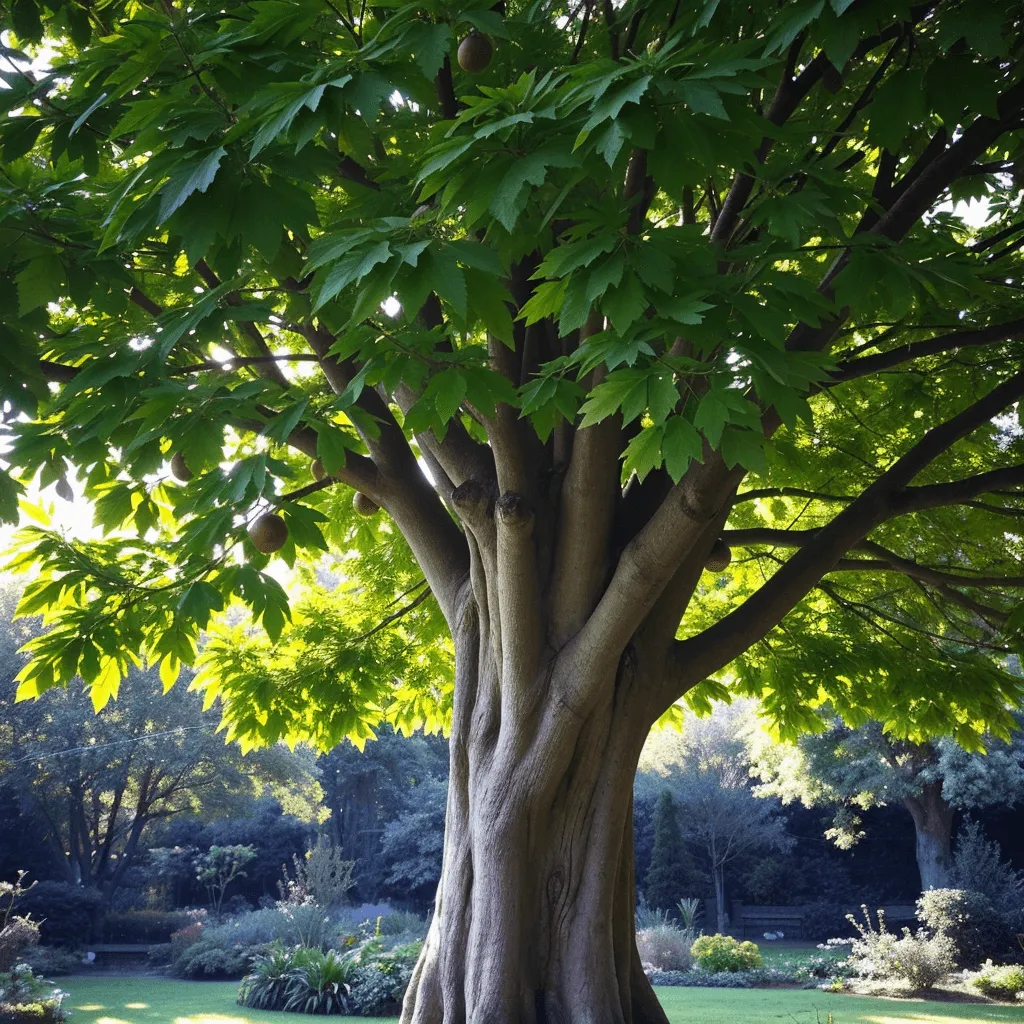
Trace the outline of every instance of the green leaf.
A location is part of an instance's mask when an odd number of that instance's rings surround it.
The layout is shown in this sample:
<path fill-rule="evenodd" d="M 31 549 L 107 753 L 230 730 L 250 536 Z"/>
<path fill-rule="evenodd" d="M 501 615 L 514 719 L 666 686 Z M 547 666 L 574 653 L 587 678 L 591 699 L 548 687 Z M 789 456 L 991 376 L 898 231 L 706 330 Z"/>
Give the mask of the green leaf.
<path fill-rule="evenodd" d="M 721 447 L 723 459 L 730 468 L 739 465 L 746 469 L 762 473 L 765 468 L 765 439 L 762 434 L 734 427 L 727 427 L 722 434 Z"/>
<path fill-rule="evenodd" d="M 205 192 L 215 178 L 222 160 L 227 154 L 225 147 L 218 147 L 204 156 L 196 162 L 186 164 L 175 172 L 161 190 L 158 221 L 162 223 L 195 192 Z"/>
<path fill-rule="evenodd" d="M 655 424 L 663 423 L 675 407 L 679 400 L 679 392 L 671 374 L 655 374 L 648 378 L 648 407 L 651 417 Z"/>
<path fill-rule="evenodd" d="M 433 400 L 435 408 L 442 423 L 446 422 L 455 416 L 466 394 L 467 384 L 465 378 L 459 370 L 451 369 L 440 372 L 431 379 L 428 391 Z"/>
<path fill-rule="evenodd" d="M 625 451 L 622 472 L 623 479 L 627 479 L 632 473 L 636 474 L 641 483 L 650 471 L 661 466 L 662 462 L 661 444 L 664 430 L 663 426 L 647 426 L 631 439 Z"/>
<path fill-rule="evenodd" d="M 703 453 L 703 443 L 700 435 L 690 422 L 679 416 L 674 416 L 665 422 L 662 443 L 662 448 L 666 469 L 675 484 L 682 479 L 691 461 L 702 461 Z"/>
<path fill-rule="evenodd" d="M 46 254 L 32 260 L 15 276 L 18 292 L 19 315 L 25 316 L 33 310 L 59 299 L 62 287 L 66 278 L 63 264 L 59 257 L 52 254 Z"/>
<path fill-rule="evenodd" d="M 317 431 L 317 456 L 320 460 L 326 474 L 331 475 L 337 472 L 345 466 L 347 459 L 347 450 L 353 445 L 353 440 L 341 430 L 329 424 L 317 423 L 313 425 Z"/>
<path fill-rule="evenodd" d="M 632 323 L 644 313 L 648 306 L 648 301 L 642 285 L 636 275 L 631 272 L 626 274 L 621 284 L 605 293 L 601 303 L 602 310 L 608 317 L 615 328 L 620 334 L 627 330 Z"/>
<path fill-rule="evenodd" d="M 729 408 L 725 402 L 721 391 L 713 389 L 703 395 L 700 400 L 694 418 L 694 425 L 708 440 L 712 447 L 717 449 L 721 440 L 724 429 L 729 420 Z"/>

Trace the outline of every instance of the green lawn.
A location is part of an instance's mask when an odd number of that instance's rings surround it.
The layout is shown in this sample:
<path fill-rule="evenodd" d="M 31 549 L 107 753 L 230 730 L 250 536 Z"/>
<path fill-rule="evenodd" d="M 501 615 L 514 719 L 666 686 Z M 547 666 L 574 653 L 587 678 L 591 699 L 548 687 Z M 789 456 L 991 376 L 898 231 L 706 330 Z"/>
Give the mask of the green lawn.
<path fill-rule="evenodd" d="M 238 982 L 193 982 L 154 978 L 73 977 L 57 979 L 59 987 L 70 994 L 70 1006 L 73 1012 L 70 1024 L 306 1024 L 321 1019 L 300 1014 L 251 1010 L 236 1004 Z M 359 1018 L 359 1020 L 394 1023 L 395 1018 Z"/>
<path fill-rule="evenodd" d="M 1017 1007 L 864 998 L 797 990 L 726 990 L 663 988 L 657 991 L 673 1024 L 808 1024 L 825 1023 L 831 1010 L 835 1024 L 984 1024 L 1003 1021 L 1020 1023 L 1024 1016 Z M 235 1004 L 236 982 L 190 982 L 145 978 L 72 977 L 60 980 L 62 988 L 71 994 L 72 1024 L 310 1024 L 309 1016 L 249 1010 Z M 360 1018 L 366 1021 L 384 1021 L 393 1024 L 393 1018 Z"/>

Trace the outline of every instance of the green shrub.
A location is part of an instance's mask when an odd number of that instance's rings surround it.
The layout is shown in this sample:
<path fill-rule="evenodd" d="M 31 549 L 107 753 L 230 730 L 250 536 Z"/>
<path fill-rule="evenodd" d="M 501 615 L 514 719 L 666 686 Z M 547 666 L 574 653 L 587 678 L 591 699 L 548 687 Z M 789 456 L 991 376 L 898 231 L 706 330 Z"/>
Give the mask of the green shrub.
<path fill-rule="evenodd" d="M 147 962 L 154 967 L 170 967 L 173 962 L 173 946 L 170 942 L 150 945 L 147 951 Z"/>
<path fill-rule="evenodd" d="M 64 993 L 33 973 L 27 965 L 21 964 L 9 972 L 0 973 L 0 1024 L 62 1024 L 67 1018 L 67 1012 L 63 1007 Z"/>
<path fill-rule="evenodd" d="M 340 956 L 331 949 L 325 953 L 318 948 L 300 950 L 302 957 L 295 960 L 285 987 L 285 998 L 283 1009 L 287 1011 L 311 1014 L 349 1013 L 349 988 L 358 967 L 353 959 Z"/>
<path fill-rule="evenodd" d="M 357 954 L 358 964 L 351 987 L 350 1000 L 354 1012 L 364 1016 L 392 1016 L 400 1013 L 402 1000 L 423 946 L 421 940 L 387 951 L 380 951 L 379 944 L 369 943 Z"/>
<path fill-rule="evenodd" d="M 8 971 L 23 958 L 24 953 L 39 943 L 40 933 L 39 924 L 26 917 L 11 916 L 0 930 L 0 972 Z"/>
<path fill-rule="evenodd" d="M 45 880 L 34 885 L 17 900 L 18 913 L 30 916 L 40 924 L 40 936 L 42 944 L 81 947 L 96 940 L 105 900 L 99 890 Z"/>
<path fill-rule="evenodd" d="M 240 944 L 234 947 L 225 947 L 215 940 L 201 939 L 187 946 L 181 955 L 172 961 L 172 973 L 180 977 L 188 978 L 223 979 L 240 978 L 249 971 L 254 958 L 267 950 L 267 943 L 250 946 Z"/>
<path fill-rule="evenodd" d="M 311 1014 L 345 1014 L 353 1011 L 349 992 L 357 970 L 354 958 L 340 956 L 332 950 L 325 953 L 319 949 L 301 947 L 290 950 L 277 945 L 253 960 L 251 973 L 243 979 L 239 989 L 238 1001 L 241 1005 L 262 1010 L 280 1010 Z"/>
<path fill-rule="evenodd" d="M 917 902 L 917 917 L 930 931 L 948 936 L 954 943 L 960 963 L 964 966 L 972 967 L 993 956 L 1000 956 L 1011 947 L 1012 933 L 1005 919 L 982 892 L 960 889 L 934 889 L 924 893 Z"/>
<path fill-rule="evenodd" d="M 990 997 L 1009 1001 L 1020 1000 L 1024 991 L 1024 966 L 1017 965 L 995 966 L 990 959 L 984 965 L 981 971 L 973 980 L 973 984 L 984 994 Z"/>
<path fill-rule="evenodd" d="M 674 987 L 696 987 L 737 989 L 781 985 L 789 986 L 800 983 L 803 979 L 793 972 L 771 968 L 760 968 L 751 970 L 731 972 L 725 971 L 715 973 L 703 970 L 675 971 L 652 971 L 647 975 L 652 985 Z"/>
<path fill-rule="evenodd" d="M 424 919 L 413 913 L 395 911 L 379 917 L 377 923 L 377 931 L 379 935 L 388 936 L 410 934 L 418 934 L 421 938 L 426 936 L 426 923 Z"/>
<path fill-rule="evenodd" d="M 109 943 L 140 944 L 168 943 L 172 934 L 188 926 L 192 922 L 187 912 L 172 912 L 156 910 L 133 910 L 121 912 L 108 913 L 103 922 L 103 940 Z"/>
<path fill-rule="evenodd" d="M 60 947 L 35 946 L 23 953 L 21 960 L 29 965 L 35 974 L 45 977 L 53 977 L 70 974 L 79 967 L 81 959 L 81 953 Z"/>
<path fill-rule="evenodd" d="M 910 929 L 904 928 L 902 937 L 895 942 L 892 948 L 891 971 L 893 976 L 907 982 L 916 989 L 927 989 L 956 969 L 956 948 L 953 940 L 944 934 L 930 935 L 921 931 L 911 935 Z"/>
<path fill-rule="evenodd" d="M 700 968 L 711 973 L 745 971 L 763 967 L 763 961 L 759 948 L 755 943 L 748 941 L 741 942 L 729 936 L 716 934 L 709 936 L 701 936 L 694 941 L 691 948 L 692 955 Z"/>
<path fill-rule="evenodd" d="M 279 1010 L 283 1008 L 289 971 L 292 969 L 293 951 L 287 951 L 278 944 L 252 960 L 251 973 L 242 978 L 237 1001 L 240 1005 L 261 1010 Z"/>

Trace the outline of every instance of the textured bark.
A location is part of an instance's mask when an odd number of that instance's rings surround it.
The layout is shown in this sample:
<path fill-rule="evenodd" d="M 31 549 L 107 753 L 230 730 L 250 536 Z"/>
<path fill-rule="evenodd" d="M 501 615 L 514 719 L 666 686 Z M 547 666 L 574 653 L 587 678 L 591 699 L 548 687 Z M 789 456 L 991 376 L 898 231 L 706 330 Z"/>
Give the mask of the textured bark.
<path fill-rule="evenodd" d="M 582 717 L 562 701 L 542 698 L 575 682 L 559 678 L 567 669 L 559 658 L 541 662 L 534 680 L 537 700 L 510 705 L 501 695 L 492 647 L 481 630 L 475 605 L 468 606 L 456 643 L 456 701 L 451 742 L 451 768 L 444 863 L 430 932 L 404 1002 L 402 1024 L 607 1022 L 611 1024 L 643 1024 L 667 1020 L 643 972 L 635 946 L 632 811 L 632 782 L 640 750 L 650 725 L 646 702 L 637 698 L 644 679 L 628 655 L 607 668 L 609 697 Z"/>
<path fill-rule="evenodd" d="M 916 836 L 916 856 L 921 878 L 922 891 L 948 887 L 951 865 L 951 847 L 954 810 L 942 796 L 942 784 L 938 782 L 925 783 L 920 796 L 906 797 L 904 802 L 914 821 Z"/>

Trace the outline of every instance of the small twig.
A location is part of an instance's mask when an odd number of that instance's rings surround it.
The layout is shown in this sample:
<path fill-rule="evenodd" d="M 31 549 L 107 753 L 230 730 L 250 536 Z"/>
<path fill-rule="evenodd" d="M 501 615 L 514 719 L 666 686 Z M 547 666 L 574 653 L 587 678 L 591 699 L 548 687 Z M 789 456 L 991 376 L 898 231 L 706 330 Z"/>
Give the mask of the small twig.
<path fill-rule="evenodd" d="M 386 617 L 376 626 L 352 639 L 348 644 L 354 644 L 362 642 L 379 632 L 398 619 L 409 613 L 431 596 L 432 592 L 428 587 L 409 603 Z"/>

